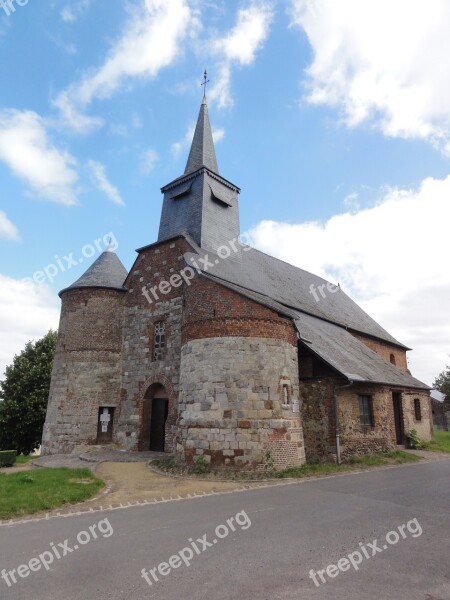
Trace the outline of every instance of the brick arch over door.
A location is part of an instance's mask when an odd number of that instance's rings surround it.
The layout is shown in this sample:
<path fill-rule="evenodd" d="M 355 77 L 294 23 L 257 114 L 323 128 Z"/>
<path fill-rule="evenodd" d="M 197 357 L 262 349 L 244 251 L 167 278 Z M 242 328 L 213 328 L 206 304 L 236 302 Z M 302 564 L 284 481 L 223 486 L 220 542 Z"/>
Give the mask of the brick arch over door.
<path fill-rule="evenodd" d="M 168 405 L 168 414 L 166 423 L 165 442 L 165 452 L 173 452 L 176 434 L 176 424 L 177 416 L 175 413 L 175 394 L 171 380 L 166 375 L 160 374 L 154 374 L 140 385 L 140 390 L 137 405 L 140 423 L 140 427 L 138 443 L 138 450 L 145 451 L 149 449 L 150 432 L 149 425 L 150 427 L 149 398 L 149 391 L 151 397 L 151 392 L 152 388 L 156 391 L 163 387 L 167 395 Z"/>

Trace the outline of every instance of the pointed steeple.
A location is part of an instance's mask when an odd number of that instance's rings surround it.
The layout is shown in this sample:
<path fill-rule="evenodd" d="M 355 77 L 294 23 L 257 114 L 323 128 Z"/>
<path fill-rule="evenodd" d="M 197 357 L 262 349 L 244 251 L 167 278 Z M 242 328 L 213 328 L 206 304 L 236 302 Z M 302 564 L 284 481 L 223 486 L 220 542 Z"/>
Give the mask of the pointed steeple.
<path fill-rule="evenodd" d="M 192 173 L 201 168 L 205 167 L 215 173 L 219 174 L 214 145 L 207 104 L 205 95 L 202 102 L 198 119 L 189 156 L 184 174 L 186 175 Z"/>
<path fill-rule="evenodd" d="M 239 188 L 219 174 L 205 94 L 204 94 L 193 139 L 192 145 L 184 174 L 162 188 L 164 197 L 159 230 L 158 241 L 164 241 L 179 235 L 189 235 L 200 248 L 215 252 L 230 241 L 238 238 L 240 234 L 238 202 Z M 240 260 L 240 251 L 234 254 L 230 260 Z M 206 70 L 203 85 L 208 83 Z"/>

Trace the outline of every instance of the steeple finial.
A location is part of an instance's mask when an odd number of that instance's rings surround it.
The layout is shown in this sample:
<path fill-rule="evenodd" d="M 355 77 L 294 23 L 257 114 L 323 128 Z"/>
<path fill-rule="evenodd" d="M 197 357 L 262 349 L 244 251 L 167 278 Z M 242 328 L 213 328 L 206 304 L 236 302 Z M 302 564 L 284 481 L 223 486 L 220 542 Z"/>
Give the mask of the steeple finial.
<path fill-rule="evenodd" d="M 208 74 L 206 69 L 205 67 L 204 76 L 204 82 L 200 85 L 204 86 L 204 90 L 203 101 L 206 102 L 206 88 L 207 84 L 211 81 L 208 78 Z"/>

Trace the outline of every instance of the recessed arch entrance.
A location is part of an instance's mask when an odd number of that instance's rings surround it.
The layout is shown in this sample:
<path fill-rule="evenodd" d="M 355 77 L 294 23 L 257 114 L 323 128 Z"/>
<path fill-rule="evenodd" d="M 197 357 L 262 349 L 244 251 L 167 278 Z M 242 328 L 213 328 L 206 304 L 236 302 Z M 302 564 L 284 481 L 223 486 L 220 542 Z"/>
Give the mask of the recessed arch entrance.
<path fill-rule="evenodd" d="M 143 449 L 148 449 L 154 451 L 165 452 L 166 425 L 169 408 L 169 403 L 168 396 L 165 386 L 159 383 L 153 383 L 147 390 L 144 396 L 144 409 L 143 413 L 144 421 L 144 430 Z"/>

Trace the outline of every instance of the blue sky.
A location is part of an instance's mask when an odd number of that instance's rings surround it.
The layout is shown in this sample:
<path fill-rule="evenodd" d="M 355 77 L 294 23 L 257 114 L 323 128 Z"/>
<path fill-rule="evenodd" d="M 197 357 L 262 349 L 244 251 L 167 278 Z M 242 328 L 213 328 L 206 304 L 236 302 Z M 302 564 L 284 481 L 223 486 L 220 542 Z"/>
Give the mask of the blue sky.
<path fill-rule="evenodd" d="M 82 0 L 29 1 L 22 7 L 0 9 L 0 90 L 0 373 L 28 339 L 36 338 L 58 324 L 59 302 L 57 292 L 77 279 L 98 254 L 39 283 L 25 284 L 21 281 L 69 254 L 80 259 L 84 247 L 111 232 L 118 244 L 117 253 L 128 269 L 134 261 L 135 249 L 156 240 L 161 207 L 160 188 L 183 172 L 202 95 L 200 84 L 205 65 L 209 71 L 208 101 L 221 174 L 240 187 L 241 230 L 251 230 L 257 247 L 342 284 L 343 288 L 401 341 L 415 349 L 409 361 L 414 374 L 429 383 L 444 368 L 450 351 L 448 242 L 450 142 L 450 59 L 447 51 L 450 10 L 444 1 L 398 0 L 394 8 L 385 0 L 226 0 L 133 0 L 113 2 Z"/>

